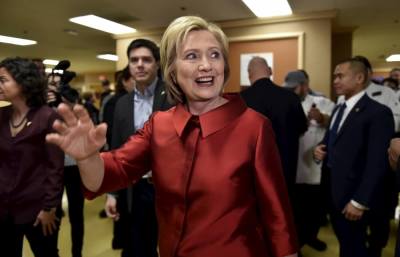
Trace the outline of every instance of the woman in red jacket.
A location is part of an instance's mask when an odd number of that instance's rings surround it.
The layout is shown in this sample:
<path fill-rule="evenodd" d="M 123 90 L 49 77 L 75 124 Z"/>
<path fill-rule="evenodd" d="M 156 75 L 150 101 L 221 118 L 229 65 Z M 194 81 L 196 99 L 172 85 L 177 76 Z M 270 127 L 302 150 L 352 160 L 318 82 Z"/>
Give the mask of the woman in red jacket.
<path fill-rule="evenodd" d="M 238 95 L 222 95 L 223 88 L 229 76 L 227 40 L 221 29 L 199 17 L 190 16 L 179 18 L 172 22 L 165 32 L 161 42 L 161 65 L 167 84 L 168 93 L 177 106 L 165 112 L 158 112 L 153 114 L 142 130 L 132 137 L 119 149 L 99 155 L 98 149 L 105 143 L 106 125 L 94 126 L 82 107 L 77 105 L 72 112 L 65 105 L 58 108 L 66 123 L 58 121 L 53 126 L 59 133 L 48 135 L 48 140 L 59 145 L 64 151 L 77 159 L 83 182 L 87 189 L 86 195 L 90 197 L 135 183 L 147 170 L 152 170 L 156 194 L 156 203 L 160 234 L 159 246 L 161 257 L 181 256 L 186 257 L 206 256 L 210 257 L 231 256 L 249 257 L 272 256 L 296 256 L 297 249 L 291 213 L 279 158 L 270 122 L 261 115 L 248 108 Z"/>

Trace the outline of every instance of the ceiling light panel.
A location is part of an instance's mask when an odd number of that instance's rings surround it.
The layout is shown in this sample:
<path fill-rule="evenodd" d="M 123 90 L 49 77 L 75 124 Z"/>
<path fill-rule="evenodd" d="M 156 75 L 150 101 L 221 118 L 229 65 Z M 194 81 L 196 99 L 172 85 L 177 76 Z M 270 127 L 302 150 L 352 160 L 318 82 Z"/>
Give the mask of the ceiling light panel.
<path fill-rule="evenodd" d="M 386 59 L 387 62 L 396 62 L 400 61 L 400 54 L 395 54 L 391 55 L 388 57 Z"/>
<path fill-rule="evenodd" d="M 242 0 L 247 6 L 257 17 L 261 18 L 279 16 L 291 15 L 292 14 L 292 10 L 287 0 Z"/>
<path fill-rule="evenodd" d="M 13 37 L 6 36 L 0 35 L 0 42 L 3 43 L 18 45 L 25 46 L 30 45 L 37 44 L 37 42 L 32 40 L 25 39 Z"/>
<path fill-rule="evenodd" d="M 70 17 L 69 21 L 85 26 L 95 29 L 107 32 L 113 34 L 121 34 L 132 33 L 136 31 L 136 29 L 117 23 L 94 15 L 84 15 L 86 16 L 82 16 L 71 18 Z"/>

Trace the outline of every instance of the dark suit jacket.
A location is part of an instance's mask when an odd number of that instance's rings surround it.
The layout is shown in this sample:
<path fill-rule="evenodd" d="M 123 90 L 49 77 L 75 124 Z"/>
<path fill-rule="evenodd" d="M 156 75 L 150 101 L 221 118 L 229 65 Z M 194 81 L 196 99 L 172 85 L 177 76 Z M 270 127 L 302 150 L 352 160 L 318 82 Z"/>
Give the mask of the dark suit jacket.
<path fill-rule="evenodd" d="M 371 99 L 365 94 L 356 104 L 350 112 L 339 131 L 332 148 L 326 151 L 333 151 L 329 175 L 325 173 L 329 171 L 326 165 L 328 160 L 325 158 L 323 167 L 324 177 L 328 179 L 330 187 L 331 198 L 335 208 L 342 210 L 347 203 L 352 199 L 365 206 L 369 207 L 372 210 L 381 208 L 384 198 L 384 182 L 389 173 L 387 150 L 390 144 L 390 140 L 394 134 L 394 122 L 391 110 L 385 106 Z M 322 143 L 327 145 L 329 134 L 328 129 Z M 334 117 L 337 107 L 331 116 Z"/>
<path fill-rule="evenodd" d="M 135 133 L 134 122 L 134 92 L 130 92 L 132 93 L 126 94 L 119 98 L 116 104 L 114 114 L 114 118 L 112 130 L 110 149 L 114 149 L 118 148 L 124 144 L 128 139 L 131 136 Z M 167 110 L 172 106 L 167 100 L 167 93 L 165 90 L 164 82 L 160 79 L 159 79 L 155 89 L 153 104 L 153 111 L 160 111 Z M 119 198 L 118 205 L 121 211 L 127 210 L 129 213 L 130 207 L 132 204 L 132 190 L 130 189 L 126 190 L 124 189 L 117 192 L 112 193 Z"/>
<path fill-rule="evenodd" d="M 113 149 L 118 148 L 127 141 L 127 139 L 135 133 L 134 122 L 134 91 L 121 97 L 118 100 L 115 107 L 114 115 L 113 128 L 110 148 Z M 167 93 L 165 90 L 164 82 L 160 79 L 159 79 L 155 89 L 153 105 L 153 111 L 160 111 L 167 110 L 172 106 L 167 100 Z"/>
<path fill-rule="evenodd" d="M 286 181 L 289 188 L 295 183 L 297 164 L 299 141 L 299 137 L 307 130 L 308 122 L 301 105 L 299 97 L 292 92 L 274 84 L 271 80 L 267 78 L 259 79 L 249 88 L 241 92 L 241 95 L 249 107 L 264 115 L 270 119 L 274 130 Z"/>
<path fill-rule="evenodd" d="M 124 95 L 128 93 L 124 92 L 122 93 L 117 93 L 110 98 L 107 102 L 104 107 L 103 118 L 103 123 L 104 121 L 107 125 L 107 135 L 106 133 L 107 142 L 108 146 L 110 146 L 112 137 L 113 125 L 114 116 L 115 108 L 117 101 Z"/>
<path fill-rule="evenodd" d="M 25 224 L 34 222 L 40 210 L 59 206 L 61 202 L 63 187 L 64 154 L 57 146 L 46 143 L 45 137 L 48 133 L 53 132 L 52 125 L 55 120 L 58 116 L 54 110 L 47 106 L 43 106 L 38 108 L 31 108 L 27 117 L 28 121 L 26 126 L 13 138 L 10 133 L 9 121 L 11 113 L 11 107 L 0 108 L 0 220 L 10 215 L 16 224 Z"/>

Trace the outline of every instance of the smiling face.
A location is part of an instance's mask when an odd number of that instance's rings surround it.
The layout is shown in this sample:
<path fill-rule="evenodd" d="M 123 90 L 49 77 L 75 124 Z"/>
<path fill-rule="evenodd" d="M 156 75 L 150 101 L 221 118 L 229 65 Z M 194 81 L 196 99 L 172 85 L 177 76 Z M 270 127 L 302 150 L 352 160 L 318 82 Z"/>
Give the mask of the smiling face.
<path fill-rule="evenodd" d="M 3 66 L 1 69 L 0 67 L 0 100 L 10 101 L 11 102 L 18 98 L 22 98 L 22 89 L 9 73 Z"/>
<path fill-rule="evenodd" d="M 212 33 L 206 30 L 195 30 L 188 33 L 188 34 L 177 53 L 177 57 L 175 61 L 175 80 L 184 93 L 188 102 L 212 102 L 216 100 L 220 97 L 224 84 L 224 73 L 225 63 L 221 47 L 219 43 Z"/>

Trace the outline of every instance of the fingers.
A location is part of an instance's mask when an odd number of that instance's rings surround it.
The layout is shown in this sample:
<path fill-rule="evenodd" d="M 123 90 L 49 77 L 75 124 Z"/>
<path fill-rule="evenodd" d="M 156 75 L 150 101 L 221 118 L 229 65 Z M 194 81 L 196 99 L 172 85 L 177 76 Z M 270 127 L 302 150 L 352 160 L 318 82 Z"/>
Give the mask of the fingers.
<path fill-rule="evenodd" d="M 74 106 L 73 111 L 77 118 L 83 123 L 92 123 L 92 121 L 86 109 L 81 105 L 78 104 Z"/>
<path fill-rule="evenodd" d="M 102 123 L 95 128 L 95 132 L 94 137 L 96 140 L 97 141 L 105 140 L 106 139 L 107 125 L 106 123 Z"/>
<path fill-rule="evenodd" d="M 363 212 L 358 210 L 354 207 L 352 207 L 350 203 L 349 204 L 348 203 L 344 209 L 343 209 L 342 213 L 345 217 L 347 220 L 354 221 L 360 220 L 362 216 Z"/>
<path fill-rule="evenodd" d="M 44 236 L 47 236 L 48 235 L 47 230 L 47 226 L 46 225 L 42 223 L 42 231 Z"/>
<path fill-rule="evenodd" d="M 53 124 L 53 128 L 60 134 L 65 134 L 68 130 L 68 126 L 67 128 L 66 124 L 59 120 L 56 120 Z"/>
<path fill-rule="evenodd" d="M 89 131 L 89 136 L 92 141 L 98 146 L 96 147 L 100 147 L 104 145 L 106 141 L 106 137 L 107 125 L 104 123 L 101 124 L 95 127 Z"/>
<path fill-rule="evenodd" d="M 33 225 L 35 228 L 40 222 L 40 221 L 37 217 Z"/>
<path fill-rule="evenodd" d="M 77 125 L 77 119 L 75 115 L 72 111 L 69 106 L 63 103 L 61 103 L 58 107 L 57 109 L 58 113 L 62 116 L 64 121 L 67 125 L 68 127 Z"/>
<path fill-rule="evenodd" d="M 48 236 L 49 235 L 51 235 L 56 231 L 57 227 L 55 220 L 51 222 L 47 225 Z"/>
<path fill-rule="evenodd" d="M 63 141 L 63 136 L 58 135 L 60 134 L 55 133 L 51 133 L 46 135 L 46 141 L 49 143 L 55 144 L 56 145 L 61 146 Z"/>

